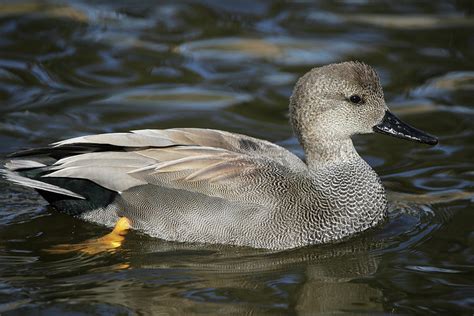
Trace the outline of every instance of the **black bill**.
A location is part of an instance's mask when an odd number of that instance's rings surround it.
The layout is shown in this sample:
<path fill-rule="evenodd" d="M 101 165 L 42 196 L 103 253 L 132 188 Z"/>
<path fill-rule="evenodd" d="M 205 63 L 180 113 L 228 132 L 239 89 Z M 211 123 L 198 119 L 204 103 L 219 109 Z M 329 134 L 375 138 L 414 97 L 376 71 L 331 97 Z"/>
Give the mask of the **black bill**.
<path fill-rule="evenodd" d="M 431 145 L 435 145 L 438 143 L 438 139 L 431 135 L 417 129 L 403 122 L 397 117 L 389 111 L 386 111 L 381 123 L 373 127 L 373 130 L 376 132 L 389 135 L 400 138 L 419 142 Z"/>

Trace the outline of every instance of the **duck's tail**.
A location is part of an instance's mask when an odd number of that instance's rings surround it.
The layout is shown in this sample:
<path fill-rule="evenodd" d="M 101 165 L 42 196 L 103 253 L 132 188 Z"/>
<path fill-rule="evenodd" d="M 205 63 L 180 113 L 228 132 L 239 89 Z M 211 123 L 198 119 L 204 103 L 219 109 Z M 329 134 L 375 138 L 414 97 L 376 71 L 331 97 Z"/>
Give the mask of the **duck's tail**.
<path fill-rule="evenodd" d="M 83 196 L 67 189 L 59 187 L 59 186 L 49 183 L 23 176 L 17 172 L 24 170 L 29 170 L 33 169 L 47 167 L 43 164 L 32 160 L 11 160 L 4 164 L 4 169 L 0 169 L 0 175 L 4 177 L 7 180 L 19 185 L 32 188 L 41 191 L 49 192 L 58 194 L 64 196 L 80 199 L 86 199 Z"/>

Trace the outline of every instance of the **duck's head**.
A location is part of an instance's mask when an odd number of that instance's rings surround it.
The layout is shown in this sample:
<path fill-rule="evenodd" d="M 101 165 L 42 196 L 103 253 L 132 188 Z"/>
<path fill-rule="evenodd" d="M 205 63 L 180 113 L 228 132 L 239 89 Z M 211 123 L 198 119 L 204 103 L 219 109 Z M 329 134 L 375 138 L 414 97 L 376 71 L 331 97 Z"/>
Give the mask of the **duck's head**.
<path fill-rule="evenodd" d="M 348 140 L 352 135 L 376 132 L 431 145 L 437 144 L 437 138 L 410 126 L 402 121 L 390 112 L 385 102 L 382 88 L 377 74 L 373 68 L 363 63 L 357 62 L 344 62 L 337 64 L 333 64 L 313 69 L 300 78 L 295 87 L 290 102 L 290 114 L 293 127 L 304 147 L 308 142 L 321 141 L 331 141 Z"/>

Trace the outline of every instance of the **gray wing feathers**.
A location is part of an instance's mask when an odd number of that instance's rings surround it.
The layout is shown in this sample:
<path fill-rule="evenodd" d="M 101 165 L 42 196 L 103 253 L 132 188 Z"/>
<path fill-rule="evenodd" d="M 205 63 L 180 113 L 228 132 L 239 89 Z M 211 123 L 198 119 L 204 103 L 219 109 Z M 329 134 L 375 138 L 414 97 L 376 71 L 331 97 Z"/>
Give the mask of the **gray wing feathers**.
<path fill-rule="evenodd" d="M 29 160 L 15 159 L 17 160 L 11 160 L 5 163 L 5 167 L 10 170 L 15 171 L 36 168 L 45 167 L 46 165 L 37 161 Z"/>
<path fill-rule="evenodd" d="M 124 147 L 163 147 L 176 145 L 175 143 L 168 139 L 160 137 L 153 137 L 145 135 L 134 133 L 109 133 L 105 134 L 101 134 L 84 136 L 65 140 L 51 144 L 55 147 L 58 147 L 64 145 L 85 143 L 94 144 L 105 144 Z"/>
<path fill-rule="evenodd" d="M 52 170 L 58 170 L 70 167 L 83 167 L 87 166 L 106 167 L 112 166 L 115 167 L 122 167 L 139 168 L 149 164 L 156 163 L 156 160 L 138 154 L 134 152 L 97 152 L 92 153 L 82 154 L 61 159 L 54 163 L 50 168 Z"/>
<path fill-rule="evenodd" d="M 176 144 L 210 147 L 225 149 L 232 152 L 253 156 L 263 156 L 270 157 L 274 160 L 286 165 L 295 170 L 305 169 L 306 165 L 296 156 L 282 147 L 267 141 L 239 134 L 217 130 L 192 128 L 181 128 L 179 129 L 155 130 L 146 130 L 132 131 L 135 133 L 152 137 L 167 138 Z"/>
<path fill-rule="evenodd" d="M 177 129 L 154 130 L 137 130 L 126 133 L 113 133 L 93 135 L 74 138 L 62 141 L 52 144 L 53 146 L 58 147 L 65 145 L 86 143 L 95 144 L 105 144 L 117 146 L 134 148 L 147 147 L 151 147 L 160 148 L 174 146 L 186 146 L 209 147 L 220 149 L 224 149 L 233 152 L 253 156 L 266 156 L 294 170 L 301 170 L 306 168 L 305 164 L 296 156 L 282 147 L 267 141 L 243 135 L 218 130 L 191 128 L 175 128 Z"/>
<path fill-rule="evenodd" d="M 87 179 L 113 191 L 122 192 L 134 187 L 147 184 L 190 191 L 237 201 L 244 200 L 257 203 L 262 201 L 263 196 L 267 199 L 273 200 L 272 192 L 268 193 L 265 186 L 273 187 L 276 182 L 282 183 L 292 174 L 306 169 L 306 165 L 297 157 L 282 147 L 265 141 L 242 135 L 215 130 L 184 128 L 182 129 L 152 130 L 141 130 L 124 133 L 101 134 L 74 138 L 53 144 L 56 147 L 74 144 L 106 144 L 123 147 L 125 151 L 101 151 L 70 156 L 59 160 L 50 166 L 44 168 L 50 172 L 42 177 L 62 177 Z"/>
<path fill-rule="evenodd" d="M 117 192 L 121 192 L 135 186 L 146 184 L 144 181 L 128 176 L 127 172 L 133 170 L 133 168 L 127 167 L 121 167 L 111 166 L 107 167 L 87 166 L 81 166 L 77 167 L 68 167 L 43 176 L 44 177 L 60 177 L 86 179 L 92 181 L 106 188 Z"/>
<path fill-rule="evenodd" d="M 230 153 L 219 156 L 199 156 L 183 158 L 171 161 L 162 162 L 129 172 L 129 175 L 153 185 L 175 189 L 180 189 L 203 194 L 214 197 L 219 197 L 231 201 L 243 201 L 258 204 L 270 205 L 278 200 L 280 193 L 274 190 L 278 185 L 285 182 L 286 177 L 294 172 L 285 167 L 268 159 L 251 157 L 234 153 Z"/>
<path fill-rule="evenodd" d="M 106 188 L 114 191 L 121 192 L 135 186 L 146 184 L 144 181 L 129 176 L 128 172 L 157 162 L 155 160 L 139 155 L 133 152 L 100 152 L 98 153 L 89 153 L 69 157 L 59 160 L 49 168 L 52 172 L 42 177 L 61 177 L 87 179 L 96 183 Z"/>
<path fill-rule="evenodd" d="M 157 184 L 171 178 L 175 181 L 179 180 L 189 182 L 204 181 L 216 183 L 220 180 L 234 178 L 245 174 L 249 174 L 250 170 L 254 170 L 259 167 L 253 162 L 243 157 L 236 156 L 230 157 L 226 155 L 218 157 L 210 156 L 189 157 L 155 164 L 150 166 L 129 172 L 130 175 L 139 179 L 148 179 L 147 182 Z"/>

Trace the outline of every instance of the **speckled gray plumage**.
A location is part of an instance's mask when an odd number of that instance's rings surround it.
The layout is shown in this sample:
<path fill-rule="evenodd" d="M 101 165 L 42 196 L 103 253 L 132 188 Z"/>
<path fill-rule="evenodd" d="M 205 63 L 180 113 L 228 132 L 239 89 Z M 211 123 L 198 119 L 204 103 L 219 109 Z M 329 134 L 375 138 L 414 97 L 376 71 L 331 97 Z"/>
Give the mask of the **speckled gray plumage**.
<path fill-rule="evenodd" d="M 144 130 L 131 132 L 86 136 L 55 143 L 50 147 L 35 152 L 57 158 L 56 163 L 47 165 L 35 165 L 38 172 L 35 179 L 47 182 L 58 187 L 54 192 L 75 192 L 90 200 L 88 193 L 78 192 L 63 182 L 56 184 L 57 179 L 80 179 L 93 182 L 111 194 L 110 201 L 96 205 L 80 214 L 81 218 L 111 226 L 120 215 L 131 219 L 133 228 L 163 239 L 186 242 L 220 243 L 274 249 L 284 249 L 333 241 L 358 233 L 377 224 L 384 218 L 387 208 L 384 190 L 376 173 L 357 153 L 351 141 L 351 135 L 372 132 L 372 127 L 382 121 L 386 108 L 378 77 L 373 69 L 363 63 L 347 62 L 313 69 L 298 81 L 290 101 L 290 114 L 292 126 L 305 151 L 306 163 L 285 149 L 269 142 L 242 135 L 213 130 L 199 129 Z M 20 174 L 25 165 L 34 166 L 24 161 L 13 160 L 8 168 Z M 347 99 L 355 93 L 363 97 L 363 104 L 354 105 Z M 76 199 L 72 195 L 66 196 L 68 208 Z M 65 205 L 54 200 L 53 205 Z"/>

